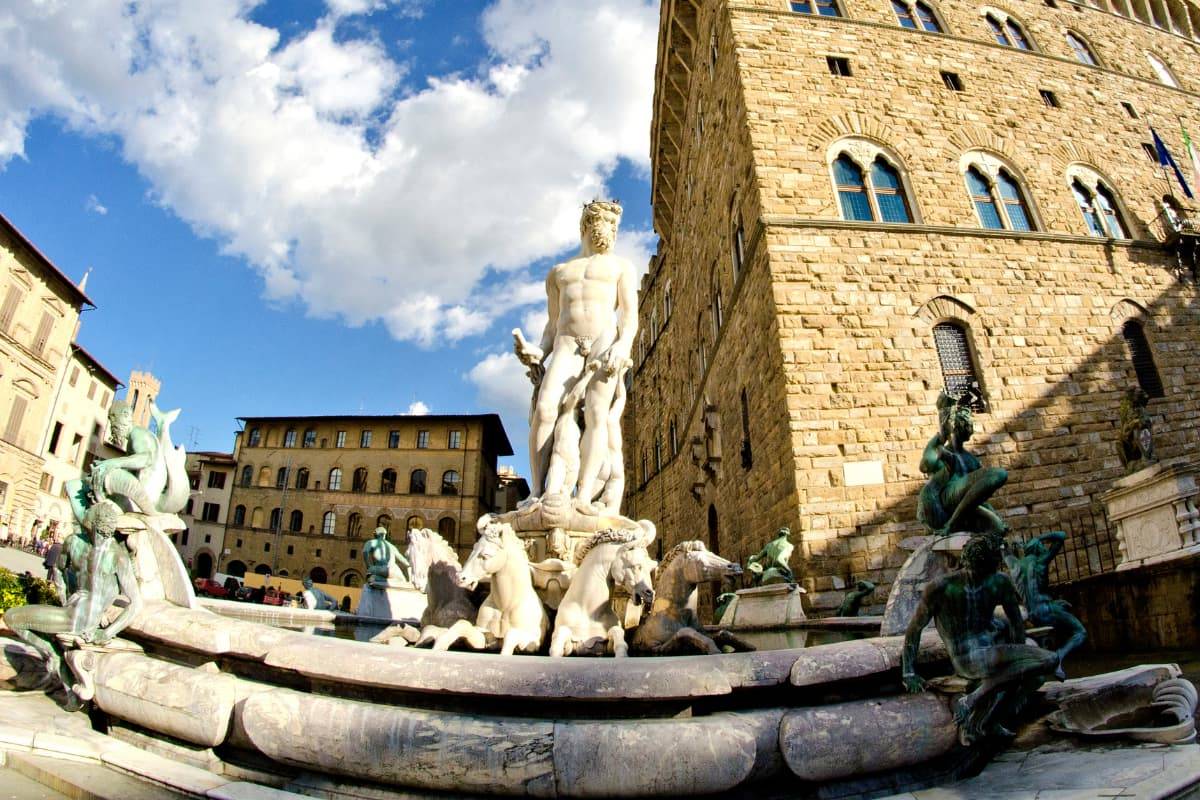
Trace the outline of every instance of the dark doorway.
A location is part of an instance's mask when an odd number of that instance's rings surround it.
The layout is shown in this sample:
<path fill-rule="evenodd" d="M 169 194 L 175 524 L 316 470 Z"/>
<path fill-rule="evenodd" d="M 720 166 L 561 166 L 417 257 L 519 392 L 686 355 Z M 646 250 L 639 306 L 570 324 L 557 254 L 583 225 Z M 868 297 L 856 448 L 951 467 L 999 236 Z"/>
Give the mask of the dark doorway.
<path fill-rule="evenodd" d="M 195 561 L 195 576 L 202 578 L 211 578 L 213 570 L 213 558 L 208 552 L 201 552 L 197 554 Z"/>
<path fill-rule="evenodd" d="M 245 564 L 239 560 L 230 561 L 226 566 L 226 574 L 235 577 L 242 578 L 246 574 L 247 568 Z"/>
<path fill-rule="evenodd" d="M 314 583 L 327 583 L 327 571 L 323 568 L 318 566 L 312 568 L 309 574 L 309 576 Z"/>

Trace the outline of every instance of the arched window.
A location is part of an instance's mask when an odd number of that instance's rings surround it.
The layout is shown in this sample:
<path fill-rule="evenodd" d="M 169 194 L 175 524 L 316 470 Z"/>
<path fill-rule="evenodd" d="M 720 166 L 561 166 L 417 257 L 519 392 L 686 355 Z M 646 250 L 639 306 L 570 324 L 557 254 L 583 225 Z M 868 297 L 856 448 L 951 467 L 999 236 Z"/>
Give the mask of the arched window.
<path fill-rule="evenodd" d="M 282 467 L 277 470 L 275 487 L 278 489 L 282 489 L 287 486 L 288 478 L 288 470 L 286 467 Z"/>
<path fill-rule="evenodd" d="M 1033 50 L 1032 42 L 1021 25 L 1005 13 L 992 9 L 985 12 L 985 19 L 997 43 L 1009 47 L 1025 50 Z"/>
<path fill-rule="evenodd" d="M 407 518 L 406 525 L 406 530 L 411 530 L 423 528 L 423 519 L 417 515 L 412 515 Z"/>
<path fill-rule="evenodd" d="M 943 28 L 937 17 L 930 6 L 923 2 L 915 2 L 914 9 L 922 29 L 928 32 L 935 32 L 940 33 L 944 32 Z"/>
<path fill-rule="evenodd" d="M 375 525 L 376 529 L 382 527 L 386 529 L 390 532 L 390 530 L 392 519 L 388 514 L 384 513 L 379 515 L 376 520 Z"/>
<path fill-rule="evenodd" d="M 254 427 L 249 430 L 247 446 L 250 447 L 260 447 L 262 439 L 261 429 Z"/>
<path fill-rule="evenodd" d="M 383 471 L 381 476 L 380 493 L 389 494 L 395 493 L 396 489 L 397 474 L 394 469 L 389 468 Z"/>
<path fill-rule="evenodd" d="M 250 464 L 243 467 L 241 474 L 240 485 L 243 487 L 251 487 L 253 480 L 253 468 Z"/>
<path fill-rule="evenodd" d="M 308 576 L 314 583 L 324 584 L 327 583 L 328 579 L 327 571 L 321 566 L 312 567 Z"/>
<path fill-rule="evenodd" d="M 302 446 L 305 448 L 311 448 L 316 447 L 316 443 L 317 439 L 316 434 L 316 430 L 312 428 L 305 429 Z"/>
<path fill-rule="evenodd" d="M 665 284 L 663 300 L 664 323 L 671 318 L 673 307 L 672 289 L 670 280 L 667 280 Z"/>
<path fill-rule="evenodd" d="M 1070 188 L 1086 224 L 1089 235 L 1103 238 L 1126 239 L 1130 238 L 1129 230 L 1121 215 L 1115 193 L 1095 171 L 1080 165 L 1075 165 L 1068 168 L 1068 176 L 1070 180 Z"/>
<path fill-rule="evenodd" d="M 1002 230 L 1028 231 L 1037 230 L 1024 190 L 1014 172 L 996 157 L 986 153 L 973 152 L 966 155 L 961 162 L 969 195 L 980 223 L 984 228 Z"/>
<path fill-rule="evenodd" d="M 303 528 L 303 513 L 299 510 L 294 510 L 290 513 L 289 526 L 289 530 L 295 532 L 300 532 Z"/>
<path fill-rule="evenodd" d="M 305 467 L 301 467 L 297 472 L 295 484 L 295 489 L 307 489 L 309 483 L 310 473 L 309 469 Z"/>
<path fill-rule="evenodd" d="M 677 425 L 676 418 L 671 418 L 669 425 L 669 438 L 670 452 L 672 457 L 678 454 L 678 446 Z"/>
<path fill-rule="evenodd" d="M 343 577 L 342 584 L 343 586 L 352 587 L 357 587 L 361 579 L 357 573 L 351 572 L 347 572 Z"/>
<path fill-rule="evenodd" d="M 946 394 L 956 398 L 968 391 L 972 391 L 982 398 L 982 393 L 975 364 L 969 345 L 965 325 L 957 322 L 943 322 L 933 326 L 934 340 L 940 364 Z"/>
<path fill-rule="evenodd" d="M 243 505 L 237 505 L 234 510 L 232 524 L 239 527 L 244 526 L 246 515 L 246 507 Z"/>
<path fill-rule="evenodd" d="M 342 470 L 336 467 L 330 470 L 327 488 L 331 491 L 337 491 L 341 489 L 342 475 Z"/>
<path fill-rule="evenodd" d="M 367 489 L 368 470 L 364 467 L 360 467 L 354 471 L 352 481 L 352 492 L 365 493 Z"/>
<path fill-rule="evenodd" d="M 744 265 L 745 251 L 745 229 L 740 211 L 735 210 L 732 215 L 731 248 L 731 260 L 733 280 L 736 281 Z M 733 204 L 737 203 L 736 197 Z"/>
<path fill-rule="evenodd" d="M 448 542 L 452 543 L 456 540 L 457 523 L 455 519 L 448 517 L 442 517 L 438 523 L 438 533 Z"/>
<path fill-rule="evenodd" d="M 1147 60 L 1161 83 L 1172 88 L 1179 88 L 1179 84 L 1171 71 L 1164 61 L 1153 54 L 1147 53 Z"/>
<path fill-rule="evenodd" d="M 720 330 L 723 325 L 723 306 L 721 292 L 719 286 L 714 286 L 711 313 L 713 328 L 713 333 L 714 341 L 719 336 Z"/>
<path fill-rule="evenodd" d="M 356 512 L 352 512 L 348 517 L 347 530 L 347 536 L 357 536 L 361 533 L 362 521 L 362 517 L 360 513 Z"/>
<path fill-rule="evenodd" d="M 281 529 L 282 523 L 282 508 L 276 507 L 270 512 L 270 522 L 269 524 L 270 530 L 277 532 Z"/>
<path fill-rule="evenodd" d="M 426 494 L 426 488 L 427 472 L 423 469 L 415 469 L 410 475 L 410 479 L 409 494 Z"/>
<path fill-rule="evenodd" d="M 292 448 L 296 447 L 297 433 L 295 429 L 289 428 L 286 432 L 284 438 L 284 448 Z"/>
<path fill-rule="evenodd" d="M 917 30 L 917 25 L 915 20 L 915 16 L 907 4 L 898 0 L 892 0 L 892 5 L 900 25 L 908 29 Z"/>
<path fill-rule="evenodd" d="M 446 470 L 443 475 L 441 490 L 441 495 L 455 495 L 459 494 L 461 479 L 459 473 L 454 470 Z"/>
<path fill-rule="evenodd" d="M 921 30 L 940 33 L 944 32 L 942 27 L 931 7 L 923 2 L 910 3 L 909 0 L 892 0 L 892 5 L 900 25 L 911 30 Z"/>
<path fill-rule="evenodd" d="M 790 5 L 791 10 L 796 13 L 813 14 L 824 16 L 832 16 L 837 17 L 842 15 L 838 6 L 835 0 L 791 0 Z"/>
<path fill-rule="evenodd" d="M 251 513 L 251 528 L 260 528 L 263 526 L 264 512 L 261 507 L 255 507 Z"/>
<path fill-rule="evenodd" d="M 270 487 L 271 475 L 268 467 L 265 466 L 260 468 L 258 478 L 258 486 L 263 487 Z"/>
<path fill-rule="evenodd" d="M 332 511 L 328 511 L 323 515 L 322 528 L 322 534 L 327 535 L 332 535 L 335 533 L 336 517 L 336 513 Z"/>
<path fill-rule="evenodd" d="M 1152 398 L 1160 398 L 1165 396 L 1162 382 L 1154 362 L 1151 348 L 1145 334 L 1143 326 L 1139 321 L 1131 319 L 1123 324 L 1122 333 L 1140 387 Z"/>
<path fill-rule="evenodd" d="M 1091 48 L 1083 38 L 1074 32 L 1068 31 L 1066 37 L 1068 43 L 1074 52 L 1077 59 L 1084 64 L 1094 66 L 1098 66 L 1099 62 Z"/>
<path fill-rule="evenodd" d="M 849 152 L 841 152 L 833 162 L 833 173 L 843 218 L 847 220 L 912 223 L 913 216 L 899 169 L 877 147 L 863 140 L 856 140 L 850 144 L 856 154 L 853 158 Z M 860 164 L 868 164 L 867 170 Z"/>

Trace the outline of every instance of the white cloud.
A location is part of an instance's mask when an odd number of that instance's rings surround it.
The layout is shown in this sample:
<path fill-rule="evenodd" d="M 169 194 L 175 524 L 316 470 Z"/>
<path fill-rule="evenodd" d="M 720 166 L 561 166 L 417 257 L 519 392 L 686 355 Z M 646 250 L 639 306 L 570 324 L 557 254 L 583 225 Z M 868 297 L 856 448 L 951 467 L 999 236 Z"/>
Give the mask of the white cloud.
<path fill-rule="evenodd" d="M 408 408 L 407 413 L 411 415 L 427 415 L 430 411 L 430 407 L 422 401 L 418 400 L 411 403 Z"/>
<path fill-rule="evenodd" d="M 371 38 L 333 36 L 338 17 L 381 10 L 384 0 L 327 0 L 330 16 L 280 49 L 280 33 L 248 19 L 253 4 L 241 0 L 92 1 L 6 4 L 0 12 L 0 165 L 23 154 L 27 125 L 39 115 L 55 115 L 80 132 L 117 137 L 124 156 L 149 180 L 156 200 L 259 270 L 269 302 L 300 302 L 313 316 L 342 318 L 350 326 L 379 321 L 396 337 L 429 345 L 479 334 L 501 313 L 538 301 L 541 283 L 518 275 L 527 263 L 571 250 L 576 244 L 579 205 L 597 195 L 621 158 L 646 169 L 658 6 L 654 0 L 596 0 L 583 6 L 551 0 L 497 0 L 482 14 L 481 31 L 488 51 L 478 77 L 446 76 L 399 91 L 404 70 Z M 643 270 L 651 235 L 625 232 L 618 246 Z M 420 12 L 423 3 L 403 0 L 388 9 L 408 16 Z M 501 296 L 484 288 L 483 278 L 511 289 Z"/>
<path fill-rule="evenodd" d="M 476 387 L 480 407 L 494 409 L 500 414 L 511 441 L 522 440 L 528 436 L 528 415 L 532 393 L 532 385 L 526 374 L 526 367 L 510 352 L 490 354 L 474 365 L 465 378 Z"/>
<path fill-rule="evenodd" d="M 85 208 L 86 210 L 102 216 L 107 215 L 108 211 L 107 207 L 100 203 L 98 197 L 94 194 L 90 194 L 85 202 Z"/>

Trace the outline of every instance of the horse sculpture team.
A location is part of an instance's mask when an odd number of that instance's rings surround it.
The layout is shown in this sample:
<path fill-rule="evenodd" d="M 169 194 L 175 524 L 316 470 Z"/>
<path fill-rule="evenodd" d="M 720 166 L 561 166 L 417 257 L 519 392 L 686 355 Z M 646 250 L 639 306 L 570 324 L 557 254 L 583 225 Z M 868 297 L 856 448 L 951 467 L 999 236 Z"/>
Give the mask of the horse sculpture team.
<path fill-rule="evenodd" d="M 708 551 L 701 541 L 684 541 L 667 552 L 659 564 L 648 553 L 657 533 L 652 523 L 642 521 L 638 530 L 602 530 L 580 545 L 569 563 L 553 559 L 534 565 L 529 562 L 525 545 L 509 524 L 489 515 L 480 519 L 477 544 L 461 566 L 453 548 L 433 530 L 410 530 L 408 552 L 413 586 L 427 593 L 428 603 L 417 629 L 403 625 L 393 626 L 373 640 L 445 650 L 461 643 L 476 650 L 498 650 L 502 655 L 542 652 L 548 636 L 550 656 L 651 654 L 720 653 L 723 646 L 744 650 L 754 649 L 724 630 L 708 637 L 696 612 L 698 584 L 741 574 L 741 567 Z M 614 601 L 616 595 L 649 612 L 628 642 L 623 620 Z M 566 585 L 561 597 L 551 594 L 545 603 L 535 587 L 536 576 L 553 573 L 559 586 Z M 478 607 L 471 599 L 475 587 L 483 580 L 490 581 L 490 593 Z M 548 604 L 556 611 L 552 632 Z M 656 574 L 660 590 L 655 592 L 652 576 Z"/>

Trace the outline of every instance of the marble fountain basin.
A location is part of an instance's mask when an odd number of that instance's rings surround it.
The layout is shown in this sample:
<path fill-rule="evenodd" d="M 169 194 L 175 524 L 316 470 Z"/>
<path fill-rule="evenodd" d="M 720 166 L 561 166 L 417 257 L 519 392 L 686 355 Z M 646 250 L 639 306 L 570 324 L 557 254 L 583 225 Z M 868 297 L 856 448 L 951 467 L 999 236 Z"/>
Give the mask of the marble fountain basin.
<path fill-rule="evenodd" d="M 712 656 L 645 658 L 549 658 L 400 648 L 300 633 L 155 599 L 124 634 L 141 652 L 103 653 L 96 677 L 95 703 L 120 728 L 232 763 L 248 763 L 282 778 L 303 773 L 334 782 L 458 793 L 547 797 L 660 796 L 725 792 L 760 781 L 820 783 L 905 767 L 937 758 L 955 747 L 956 733 L 948 701 L 938 694 L 902 695 L 898 678 L 902 638 L 882 637 L 799 648 Z M 929 630 L 922 641 L 920 660 L 929 664 L 947 659 L 937 634 Z"/>

